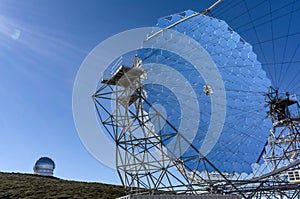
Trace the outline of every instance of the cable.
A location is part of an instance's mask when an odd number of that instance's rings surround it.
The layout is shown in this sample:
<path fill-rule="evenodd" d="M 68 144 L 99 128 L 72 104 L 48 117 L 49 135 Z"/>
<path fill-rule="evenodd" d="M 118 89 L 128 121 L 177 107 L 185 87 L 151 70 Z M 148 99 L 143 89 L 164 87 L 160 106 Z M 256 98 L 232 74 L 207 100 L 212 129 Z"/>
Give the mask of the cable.
<path fill-rule="evenodd" d="M 270 19 L 271 27 L 271 35 L 272 41 L 275 41 L 274 40 L 274 35 L 273 20 L 273 16 L 272 11 L 271 4 L 270 0 L 268 1 L 269 3 Z M 272 48 L 273 56 L 273 60 L 275 63 L 275 51 L 274 42 L 273 42 L 272 43 Z M 276 81 L 277 80 L 276 68 L 275 70 L 274 68 L 275 74 L 275 79 Z M 274 83 L 276 88 L 277 86 L 277 82 L 275 81 Z"/>
<path fill-rule="evenodd" d="M 292 12 L 289 19 L 288 29 L 287 32 L 284 46 L 284 50 L 282 60 L 285 60 L 286 51 L 287 49 L 287 45 L 288 37 L 292 36 L 290 34 L 291 23 L 293 15 L 294 8 L 295 2 L 297 0 L 294 0 L 293 3 L 292 8 Z M 282 83 L 279 77 L 279 86 Z M 287 67 L 285 71 L 285 73 L 288 71 L 289 67 Z M 284 67 L 281 67 L 280 74 L 282 73 L 282 68 Z"/>

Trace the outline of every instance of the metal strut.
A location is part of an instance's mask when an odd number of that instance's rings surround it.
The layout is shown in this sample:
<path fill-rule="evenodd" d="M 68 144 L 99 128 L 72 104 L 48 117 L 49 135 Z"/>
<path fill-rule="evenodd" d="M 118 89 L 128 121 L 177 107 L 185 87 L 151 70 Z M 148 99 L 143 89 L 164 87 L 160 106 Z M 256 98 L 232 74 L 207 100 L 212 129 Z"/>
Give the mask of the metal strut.
<path fill-rule="evenodd" d="M 168 26 L 167 27 L 160 30 L 148 37 L 147 37 L 146 41 L 150 40 L 151 39 L 160 34 L 166 30 L 170 29 L 177 25 L 194 17 L 200 15 L 200 14 L 205 15 L 213 9 L 220 3 L 224 0 L 219 0 L 217 1 L 212 5 L 208 8 L 201 12 L 197 12 L 191 15 L 176 22 Z"/>

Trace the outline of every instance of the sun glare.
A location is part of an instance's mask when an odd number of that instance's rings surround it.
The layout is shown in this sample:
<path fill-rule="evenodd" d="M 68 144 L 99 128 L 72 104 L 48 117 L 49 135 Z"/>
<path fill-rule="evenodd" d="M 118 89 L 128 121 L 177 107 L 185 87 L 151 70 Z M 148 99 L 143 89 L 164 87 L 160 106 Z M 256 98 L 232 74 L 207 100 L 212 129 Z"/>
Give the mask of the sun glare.
<path fill-rule="evenodd" d="M 21 34 L 21 30 L 16 27 L 13 22 L 5 17 L 6 16 L 0 15 L 0 35 L 7 37 L 10 37 L 11 39 L 18 40 L 20 38 Z"/>

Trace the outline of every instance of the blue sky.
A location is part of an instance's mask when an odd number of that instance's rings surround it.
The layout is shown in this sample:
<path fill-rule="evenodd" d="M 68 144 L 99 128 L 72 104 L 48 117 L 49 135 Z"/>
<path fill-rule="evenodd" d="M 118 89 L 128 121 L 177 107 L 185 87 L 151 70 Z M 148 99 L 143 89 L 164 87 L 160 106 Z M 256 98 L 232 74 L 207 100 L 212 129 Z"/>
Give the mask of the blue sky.
<path fill-rule="evenodd" d="M 111 183 L 119 183 L 116 172 L 102 165 L 87 152 L 81 143 L 76 131 L 72 115 L 72 90 L 77 71 L 85 57 L 100 42 L 112 35 L 131 28 L 151 26 L 155 25 L 157 18 L 189 9 L 200 11 L 211 5 L 214 1 L 151 0 L 153 1 L 123 0 L 97 1 L 45 0 L 41 1 L 37 0 L 0 0 L 0 108 L 1 112 L 0 117 L 0 171 L 31 173 L 34 162 L 41 156 L 49 156 L 58 164 L 54 174 L 60 178 Z M 272 27 L 268 23 L 264 26 L 268 31 L 258 28 L 257 31 L 261 37 L 261 41 L 290 34 L 299 32 L 296 21 L 300 17 L 297 11 L 291 18 L 287 15 L 283 17 Z M 299 40 L 299 35 L 289 36 L 288 47 L 284 54 L 285 40 L 275 44 L 282 48 L 274 54 L 272 50 L 266 51 L 266 55 L 260 52 L 261 48 L 255 46 L 259 57 L 267 57 L 266 63 L 279 62 L 286 60 L 299 60 L 299 51 L 297 47 Z M 216 9 L 214 16 L 229 21 L 237 17 L 245 6 L 240 5 L 228 12 L 224 12 L 227 0 L 223 0 L 223 9 Z M 251 23 L 240 28 L 243 18 L 249 19 L 249 15 L 229 23 L 234 28 L 240 29 L 245 39 L 255 43 L 257 39 L 251 30 L 247 33 L 247 27 L 252 27 Z M 290 67 L 283 68 L 283 70 L 288 69 L 287 79 L 294 79 L 295 88 L 298 88 L 298 68 L 293 62 Z M 268 4 L 259 7 L 250 13 L 253 18 L 267 12 Z M 293 8 L 288 7 L 282 12 L 300 8 L 298 1 Z M 282 7 L 282 3 L 273 3 L 271 10 Z M 276 73 L 273 67 L 269 72 L 274 77 Z M 271 44 L 261 47 L 273 49 Z M 269 30 L 273 29 L 276 34 L 272 35 Z M 278 75 L 282 66 L 276 69 Z M 291 26 L 288 20 L 292 19 Z M 287 58 L 282 58 L 285 53 Z M 279 14 L 274 12 L 274 16 Z"/>

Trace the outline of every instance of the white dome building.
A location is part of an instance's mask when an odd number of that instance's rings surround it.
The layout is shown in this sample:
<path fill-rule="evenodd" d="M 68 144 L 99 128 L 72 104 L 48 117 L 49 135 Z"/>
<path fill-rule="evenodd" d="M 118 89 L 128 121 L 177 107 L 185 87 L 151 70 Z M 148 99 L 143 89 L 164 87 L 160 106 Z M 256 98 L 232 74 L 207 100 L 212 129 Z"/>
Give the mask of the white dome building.
<path fill-rule="evenodd" d="M 41 157 L 41 158 L 37 160 L 33 168 L 34 172 L 34 174 L 37 174 L 43 176 L 53 176 L 53 173 L 55 168 L 55 164 L 53 160 L 47 157 Z"/>

